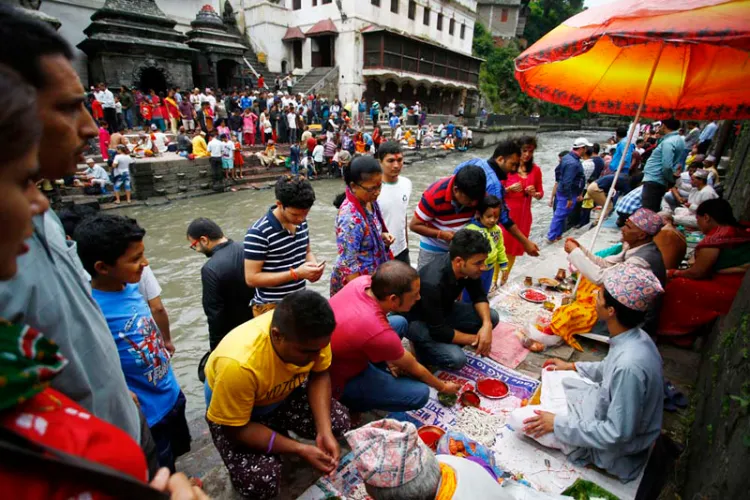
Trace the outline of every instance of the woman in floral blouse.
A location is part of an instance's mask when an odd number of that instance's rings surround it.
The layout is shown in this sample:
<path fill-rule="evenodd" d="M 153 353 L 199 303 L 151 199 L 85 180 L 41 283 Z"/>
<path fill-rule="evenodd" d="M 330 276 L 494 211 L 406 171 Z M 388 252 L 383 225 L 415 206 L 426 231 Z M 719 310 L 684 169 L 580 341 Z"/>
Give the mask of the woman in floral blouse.
<path fill-rule="evenodd" d="M 330 296 L 332 297 L 350 281 L 361 275 L 371 275 L 380 264 L 394 258 L 389 248 L 395 238 L 388 233 L 377 202 L 382 186 L 382 170 L 378 161 L 370 156 L 360 156 L 353 161 L 349 167 L 344 169 L 344 178 L 347 186 L 336 220 L 336 235 L 338 254 L 331 276 Z"/>

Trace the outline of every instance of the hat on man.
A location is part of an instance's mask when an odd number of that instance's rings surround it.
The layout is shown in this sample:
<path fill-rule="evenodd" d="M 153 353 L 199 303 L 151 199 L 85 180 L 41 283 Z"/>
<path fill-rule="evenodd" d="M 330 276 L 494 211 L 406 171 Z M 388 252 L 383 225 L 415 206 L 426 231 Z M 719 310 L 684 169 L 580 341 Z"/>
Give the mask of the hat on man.
<path fill-rule="evenodd" d="M 157 130 L 157 126 L 154 124 L 151 125 L 151 130 Z"/>
<path fill-rule="evenodd" d="M 398 487 L 409 482 L 418 476 L 430 459 L 434 460 L 433 454 L 422 442 L 418 436 L 416 427 L 411 422 L 402 422 L 391 419 L 381 419 L 347 433 L 346 438 L 352 449 L 354 463 L 364 482 L 375 487 L 390 488 Z"/>
<path fill-rule="evenodd" d="M 647 208 L 639 208 L 630 216 L 628 220 L 640 229 L 651 236 L 654 236 L 660 232 L 663 226 L 663 219 L 658 214 Z"/>
<path fill-rule="evenodd" d="M 86 164 L 90 165 L 94 165 L 95 163 L 95 161 L 91 158 L 87 158 L 86 160 Z"/>
<path fill-rule="evenodd" d="M 698 154 L 693 157 L 691 164 L 691 165 L 694 163 L 703 163 L 706 159 L 705 155 L 701 154 Z"/>
<path fill-rule="evenodd" d="M 707 170 L 703 169 L 697 169 L 692 175 L 697 178 L 705 180 L 707 180 L 709 176 L 709 172 Z"/>
<path fill-rule="evenodd" d="M 625 263 L 610 268 L 604 276 L 603 285 L 606 291 L 621 304 L 629 309 L 642 312 L 647 310 L 657 296 L 664 291 L 658 280 L 650 270 L 630 264 Z"/>
<path fill-rule="evenodd" d="M 714 163 L 716 162 L 716 158 L 714 155 L 710 155 L 706 157 L 704 161 Z"/>
<path fill-rule="evenodd" d="M 572 148 L 575 149 L 583 147 L 593 147 L 593 144 L 588 141 L 587 139 L 583 137 L 578 137 L 574 142 Z"/>

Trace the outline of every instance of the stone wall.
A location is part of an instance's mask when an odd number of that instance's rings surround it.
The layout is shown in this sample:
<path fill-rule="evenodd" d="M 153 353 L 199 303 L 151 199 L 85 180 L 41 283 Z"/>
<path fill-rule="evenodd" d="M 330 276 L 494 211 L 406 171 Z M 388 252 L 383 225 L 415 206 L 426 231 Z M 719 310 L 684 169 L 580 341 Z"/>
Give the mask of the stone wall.
<path fill-rule="evenodd" d="M 107 57 L 98 57 L 90 62 L 90 82 L 106 81 L 111 89 L 115 89 L 124 84 L 132 88 L 140 85 L 140 71 L 145 68 L 153 67 L 161 71 L 164 75 L 168 87 L 178 86 L 185 90 L 193 87 L 193 77 L 191 61 L 185 59 L 163 58 L 143 55 L 125 54 L 108 54 Z"/>
<path fill-rule="evenodd" d="M 731 159 L 728 174 L 724 182 L 725 186 L 725 196 L 734 209 L 735 216 L 740 220 L 750 221 L 750 122 L 743 122 L 742 130 L 735 144 L 733 155 Z"/>

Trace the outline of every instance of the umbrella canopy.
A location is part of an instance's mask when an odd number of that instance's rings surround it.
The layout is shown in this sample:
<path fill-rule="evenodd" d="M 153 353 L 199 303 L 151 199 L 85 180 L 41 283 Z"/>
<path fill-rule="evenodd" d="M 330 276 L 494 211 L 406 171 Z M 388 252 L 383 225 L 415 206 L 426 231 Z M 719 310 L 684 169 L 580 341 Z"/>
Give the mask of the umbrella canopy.
<path fill-rule="evenodd" d="M 590 112 L 635 116 L 645 91 L 649 90 L 641 114 L 650 118 L 709 119 L 749 119 L 750 113 L 750 0 L 625 0 L 589 9 L 567 20 L 521 54 L 515 61 L 516 77 L 525 93 L 531 96 L 578 110 L 587 105 Z"/>

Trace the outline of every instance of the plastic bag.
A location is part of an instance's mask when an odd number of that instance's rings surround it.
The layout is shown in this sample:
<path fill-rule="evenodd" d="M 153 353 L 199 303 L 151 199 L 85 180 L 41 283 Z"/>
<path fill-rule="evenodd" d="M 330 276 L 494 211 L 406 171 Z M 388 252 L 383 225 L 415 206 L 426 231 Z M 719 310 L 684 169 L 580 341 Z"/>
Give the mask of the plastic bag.
<path fill-rule="evenodd" d="M 507 475 L 504 471 L 497 466 L 495 462 L 494 453 L 489 449 L 461 433 L 453 431 L 449 431 L 438 441 L 436 452 L 437 455 L 449 455 L 464 458 L 471 459 L 483 466 L 498 479 Z"/>

